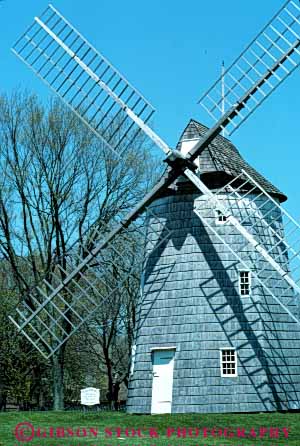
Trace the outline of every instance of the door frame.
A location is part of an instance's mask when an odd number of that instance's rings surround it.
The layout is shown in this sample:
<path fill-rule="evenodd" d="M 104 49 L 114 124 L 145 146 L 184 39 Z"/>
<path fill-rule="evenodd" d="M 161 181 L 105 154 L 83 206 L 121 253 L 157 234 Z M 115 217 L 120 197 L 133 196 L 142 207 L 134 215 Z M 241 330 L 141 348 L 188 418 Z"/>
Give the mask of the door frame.
<path fill-rule="evenodd" d="M 172 413 L 173 393 L 173 384 L 174 372 L 175 360 L 175 356 L 177 348 L 177 347 L 173 345 L 171 346 L 165 346 L 157 347 L 153 347 L 150 349 L 151 355 L 151 360 L 152 368 L 151 375 L 152 373 L 151 388 L 151 414 L 155 412 L 152 412 L 152 404 L 153 384 L 153 373 L 154 362 L 153 360 L 155 351 L 156 352 L 162 351 L 166 351 L 170 350 L 173 351 L 173 368 L 172 373 L 173 371 L 172 380 L 172 392 L 171 409 L 170 413 Z"/>

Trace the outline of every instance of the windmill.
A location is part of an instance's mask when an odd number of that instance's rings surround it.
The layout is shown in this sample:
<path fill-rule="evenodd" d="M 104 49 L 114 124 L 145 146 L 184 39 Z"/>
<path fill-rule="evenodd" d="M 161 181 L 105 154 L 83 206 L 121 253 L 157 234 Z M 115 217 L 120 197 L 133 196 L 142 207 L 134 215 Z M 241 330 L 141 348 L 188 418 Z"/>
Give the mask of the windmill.
<path fill-rule="evenodd" d="M 26 64 L 61 98 L 121 162 L 123 153 L 141 131 L 165 153 L 167 166 L 165 173 L 149 193 L 121 220 L 103 230 L 96 227 L 92 243 L 85 247 L 84 253 L 74 267 L 72 249 L 65 260 L 64 278 L 53 285 L 46 281 L 32 292 L 29 301 L 27 296 L 16 310 L 18 314 L 10 318 L 18 328 L 47 359 L 54 354 L 102 305 L 123 284 L 103 276 L 113 267 L 115 257 L 124 264 L 123 271 L 131 271 L 127 264 L 135 254 L 135 247 L 126 244 L 132 231 L 138 230 L 145 239 L 146 252 L 135 344 L 133 349 L 128 411 L 146 413 L 189 412 L 260 411 L 283 409 L 296 409 L 300 407 L 300 323 L 298 309 L 300 287 L 299 274 L 299 225 L 282 207 L 285 196 L 244 161 L 235 147 L 219 132 L 226 131 L 229 137 L 300 64 L 300 1 L 289 0 L 199 101 L 215 122 L 210 129 L 192 120 L 185 130 L 176 150 L 172 150 L 148 125 L 154 111 L 147 101 L 51 4 L 15 44 L 13 51 Z M 147 226 L 139 227 L 140 217 L 146 213 Z"/>

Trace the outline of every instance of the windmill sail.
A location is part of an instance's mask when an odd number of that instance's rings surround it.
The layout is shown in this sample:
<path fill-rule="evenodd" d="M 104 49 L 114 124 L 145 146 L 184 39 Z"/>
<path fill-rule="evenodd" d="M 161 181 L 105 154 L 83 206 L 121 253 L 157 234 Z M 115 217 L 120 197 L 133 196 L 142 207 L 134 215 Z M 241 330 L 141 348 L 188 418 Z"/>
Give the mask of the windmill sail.
<path fill-rule="evenodd" d="M 300 225 L 284 210 L 280 204 L 265 191 L 263 187 L 254 180 L 244 169 L 241 174 L 233 179 L 215 194 L 208 192 L 208 201 L 211 205 L 204 210 L 196 207 L 195 212 L 212 233 L 217 236 L 246 268 L 252 271 L 258 281 L 267 292 L 291 317 L 295 322 L 300 323 L 297 311 L 300 295 Z M 225 216 L 226 225 L 232 225 L 239 230 L 244 239 L 243 250 L 248 254 L 243 257 L 240 250 L 234 249 L 226 240 L 226 232 L 218 231 L 212 223 L 215 209 L 219 211 Z M 281 228 L 284 227 L 284 234 Z"/>
<path fill-rule="evenodd" d="M 275 244 L 272 243 L 270 251 L 264 247 L 258 239 L 252 234 L 248 228 L 249 225 L 244 223 L 249 217 L 254 204 L 257 199 L 250 200 L 246 210 L 246 218 L 239 208 L 238 203 L 243 201 L 246 198 L 237 191 L 232 188 L 232 194 L 229 195 L 230 198 L 223 202 L 218 195 L 211 192 L 199 178 L 186 168 L 185 174 L 203 194 L 207 195 L 212 209 L 218 209 L 225 217 L 253 247 L 256 252 L 260 254 L 277 273 L 283 278 L 300 294 L 300 284 L 297 284 L 290 274 L 281 267 L 281 257 L 291 254 L 293 260 L 300 261 L 300 252 L 294 247 L 284 241 L 284 235 L 276 232 L 272 215 L 272 222 L 267 223 L 269 219 L 263 222 L 269 235 L 272 234 L 275 239 Z M 274 207 L 281 209 L 280 205 L 276 203 L 258 183 L 254 181 L 248 173 L 244 172 L 250 180 L 242 182 L 241 188 L 245 187 L 247 192 L 246 196 L 252 197 L 250 193 L 258 189 L 260 190 L 259 198 L 264 197 L 269 201 L 262 200 L 262 204 L 256 209 L 256 216 L 258 220 L 268 217 L 272 212 Z M 300 238 L 300 227 L 297 222 L 284 211 L 284 215 L 290 220 L 287 221 L 295 226 L 292 232 L 292 235 L 295 231 Z M 279 249 L 279 255 L 277 252 L 278 246 L 284 244 L 284 250 Z M 232 184 L 235 184 L 240 179 L 241 175 L 234 179 Z M 296 271 L 300 268 L 300 262 L 297 266 Z M 270 203 L 274 206 L 270 208 Z M 251 187 L 249 193 L 249 185 Z"/>
<path fill-rule="evenodd" d="M 113 67 L 111 63 L 90 44 L 53 6 L 49 5 L 40 17 L 35 17 L 34 22 L 15 44 L 12 51 L 25 63 L 80 117 L 91 130 L 107 144 L 109 148 L 120 156 L 131 145 L 142 128 L 167 154 L 170 150 L 151 130 L 146 124 L 152 117 L 154 110 L 150 103 Z"/>
<path fill-rule="evenodd" d="M 59 261 L 39 286 L 32 290 L 30 294 L 25 296 L 16 310 L 16 316 L 10 318 L 20 331 L 46 359 L 53 355 L 84 323 L 94 315 L 97 310 L 111 299 L 115 299 L 117 294 L 122 294 L 127 280 L 133 275 L 138 275 L 146 258 L 144 248 L 155 250 L 170 234 L 169 230 L 164 229 L 164 238 L 160 237 L 158 243 L 151 238 L 154 234 L 162 232 L 161 224 L 148 208 L 143 218 L 140 217 L 138 222 L 132 223 L 128 228 L 122 227 L 116 221 L 115 228 L 111 222 L 107 225 L 97 225 L 82 244 L 75 243 Z M 151 227 L 143 220 L 151 218 Z M 148 236 L 149 231 L 152 236 Z"/>
<path fill-rule="evenodd" d="M 300 64 L 300 0 L 289 0 L 284 5 L 225 72 L 209 89 L 199 100 L 200 105 L 205 109 L 214 123 L 219 121 L 226 113 L 231 112 L 226 124 L 226 131 L 230 136 L 254 111 Z"/>

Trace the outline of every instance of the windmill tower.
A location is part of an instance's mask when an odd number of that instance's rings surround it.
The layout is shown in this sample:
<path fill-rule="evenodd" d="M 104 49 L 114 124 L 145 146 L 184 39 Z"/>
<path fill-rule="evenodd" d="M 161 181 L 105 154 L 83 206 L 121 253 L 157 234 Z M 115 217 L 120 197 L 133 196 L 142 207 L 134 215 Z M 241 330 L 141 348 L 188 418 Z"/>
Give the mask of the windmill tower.
<path fill-rule="evenodd" d="M 235 147 L 219 133 L 225 131 L 232 134 L 255 110 L 300 64 L 300 1 L 289 0 L 201 99 L 200 103 L 215 121 L 210 129 L 194 121 L 189 123 L 176 150 L 172 150 L 147 124 L 154 113 L 151 105 L 51 4 L 17 42 L 13 50 L 82 120 L 122 162 L 122 154 L 142 130 L 166 155 L 167 170 L 156 185 L 122 220 L 106 229 L 96 228 L 82 249 L 82 256 L 73 263 L 74 251 L 70 251 L 56 270 L 63 272 L 63 278 L 53 270 L 54 283 L 45 282 L 22 301 L 11 319 L 18 328 L 47 359 L 54 354 L 101 306 L 123 284 L 124 276 L 117 282 L 108 278 L 111 267 L 115 272 L 122 261 L 122 270 L 130 274 L 131 259 L 135 259 L 135 247 L 122 243 L 135 231 L 141 231 L 145 238 L 145 265 L 132 365 L 128 409 L 132 412 L 158 413 L 191 411 L 196 412 L 255 411 L 299 408 L 299 315 L 297 311 L 300 293 L 300 226 L 281 206 L 286 197 L 244 161 Z M 146 212 L 148 225 L 141 230 L 137 223 Z"/>
<path fill-rule="evenodd" d="M 272 299 L 260 283 L 259 278 L 268 265 L 256 256 L 251 245 L 247 243 L 238 230 L 227 225 L 226 219 L 198 189 L 182 179 L 152 204 L 151 208 L 171 234 L 157 250 L 152 250 L 145 266 L 145 274 L 137 327 L 135 353 L 127 405 L 129 411 L 142 413 L 187 412 L 228 412 L 263 411 L 296 408 L 300 405 L 300 328 L 278 304 L 273 304 Z M 283 194 L 244 161 L 235 147 L 225 137 L 219 136 L 202 153 L 199 158 L 200 177 L 209 189 L 220 195 L 220 201 L 232 201 L 233 213 L 243 212 L 244 224 L 257 234 L 263 245 L 276 246 L 277 240 L 269 231 L 270 223 L 282 234 L 282 215 L 277 206 L 262 196 L 259 188 L 252 184 L 242 170 L 249 172 L 257 183 L 263 185 L 265 191 L 279 203 L 287 199 Z M 184 132 L 178 145 L 181 150 L 204 135 L 208 131 L 203 125 L 191 120 Z M 272 290 L 287 299 L 292 297 L 290 288 L 272 273 Z M 282 257 L 281 266 L 288 270 L 288 260 L 284 252 L 284 246 L 277 246 L 277 255 Z M 210 224 L 210 229 L 194 213 L 195 208 L 200 210 Z M 239 204 L 232 196 L 232 190 L 240 191 Z M 257 209 L 263 205 L 266 200 L 268 205 L 259 216 Z M 233 254 L 232 249 L 239 252 L 240 260 Z M 217 234 L 221 235 L 227 245 L 218 238 Z M 296 311 L 294 302 L 290 311 Z M 225 187 L 232 181 L 232 188 Z"/>

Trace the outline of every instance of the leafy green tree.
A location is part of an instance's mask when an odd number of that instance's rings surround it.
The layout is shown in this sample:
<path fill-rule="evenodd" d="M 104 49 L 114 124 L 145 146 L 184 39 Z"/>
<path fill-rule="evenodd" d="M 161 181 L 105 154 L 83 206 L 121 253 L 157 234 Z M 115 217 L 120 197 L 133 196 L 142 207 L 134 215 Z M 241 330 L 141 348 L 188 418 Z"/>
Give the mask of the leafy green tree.
<path fill-rule="evenodd" d="M 31 344 L 22 336 L 18 336 L 14 325 L 8 320 L 8 315 L 12 313 L 14 307 L 17 301 L 16 293 L 12 291 L 4 291 L 2 286 L 0 302 L 0 404 L 5 411 L 7 399 L 18 404 L 20 408 L 25 409 L 35 405 L 41 408 L 48 397 L 49 386 L 45 386 L 45 380 L 47 383 L 47 376 L 49 376 L 49 369 L 40 356 L 33 348 Z"/>

